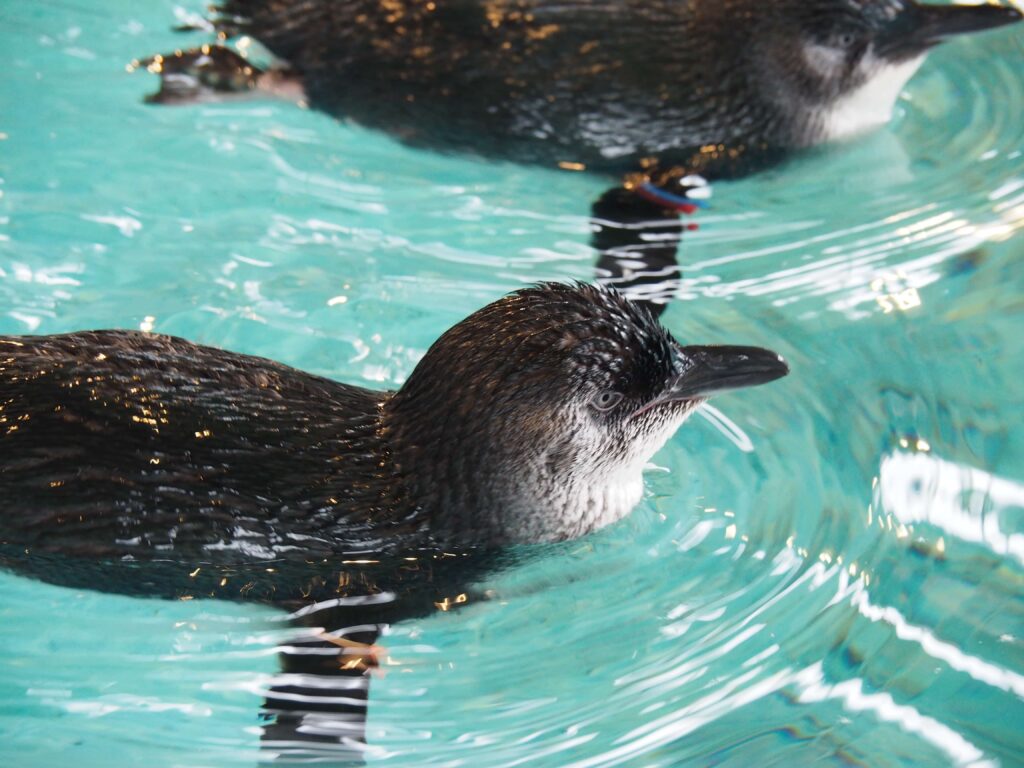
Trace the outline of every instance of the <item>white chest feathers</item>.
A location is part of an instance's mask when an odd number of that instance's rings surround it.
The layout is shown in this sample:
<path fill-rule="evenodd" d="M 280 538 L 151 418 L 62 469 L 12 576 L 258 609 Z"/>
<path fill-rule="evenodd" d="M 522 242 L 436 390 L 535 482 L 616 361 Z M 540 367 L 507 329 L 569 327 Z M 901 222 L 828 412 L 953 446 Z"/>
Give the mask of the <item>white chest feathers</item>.
<path fill-rule="evenodd" d="M 576 491 L 576 508 L 569 516 L 575 529 L 573 535 L 582 535 L 614 523 L 630 513 L 642 499 L 644 490 L 643 471 L 648 462 L 673 434 L 689 414 L 689 411 L 676 414 L 650 429 L 645 434 L 635 436 L 631 443 L 632 450 L 618 461 L 606 463 L 595 462 L 587 473 L 581 473 L 582 482 Z"/>
<path fill-rule="evenodd" d="M 822 118 L 823 138 L 830 141 L 849 138 L 886 124 L 891 118 L 895 104 L 902 90 L 924 60 L 922 56 L 897 64 L 890 64 L 866 54 L 861 66 L 867 77 L 863 84 L 838 99 L 827 109 Z"/>
<path fill-rule="evenodd" d="M 587 533 L 602 528 L 615 522 L 627 515 L 642 500 L 644 487 L 641 467 L 627 471 L 623 471 L 607 478 L 602 482 L 595 482 L 588 489 L 584 499 L 581 530 Z"/>

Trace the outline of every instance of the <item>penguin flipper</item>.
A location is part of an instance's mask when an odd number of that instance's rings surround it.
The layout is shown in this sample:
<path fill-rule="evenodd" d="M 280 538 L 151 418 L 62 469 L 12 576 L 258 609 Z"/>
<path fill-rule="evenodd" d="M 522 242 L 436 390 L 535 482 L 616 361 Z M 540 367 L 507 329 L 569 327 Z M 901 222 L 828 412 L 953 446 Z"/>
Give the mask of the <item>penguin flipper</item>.
<path fill-rule="evenodd" d="M 278 647 L 281 669 L 266 692 L 261 714 L 266 722 L 262 729 L 261 749 L 266 755 L 297 762 L 323 762 L 343 766 L 361 766 L 367 746 L 365 728 L 371 679 L 386 656 L 386 650 L 376 644 L 381 635 L 395 622 L 428 616 L 436 611 L 455 610 L 470 602 L 488 599 L 474 585 L 480 576 L 494 567 L 492 559 L 455 558 L 427 562 L 424 569 L 405 573 L 412 581 L 388 583 L 399 592 L 380 591 L 330 598 L 309 604 L 284 603 L 280 607 L 293 609 L 285 618 L 297 636 Z"/>
<path fill-rule="evenodd" d="M 695 224 L 683 224 L 680 216 L 691 214 L 703 204 L 702 199 L 708 191 L 706 180 L 679 167 L 655 174 L 637 174 L 627 178 L 624 184 L 607 190 L 592 206 L 592 245 L 598 253 L 597 282 L 613 285 L 633 300 L 644 304 L 657 316 L 663 312 L 682 275 L 678 264 L 677 253 L 684 231 L 697 228 Z"/>
<path fill-rule="evenodd" d="M 288 621 L 298 632 L 296 637 L 279 647 L 281 670 L 265 694 L 260 716 L 267 722 L 262 726 L 261 745 L 263 752 L 288 761 L 330 761 L 332 765 L 361 765 L 366 747 L 365 725 L 371 673 L 378 667 L 382 650 L 375 644 L 387 625 L 372 607 L 360 600 L 343 599 L 314 605 L 289 615 Z"/>
<path fill-rule="evenodd" d="M 170 104 L 216 101 L 251 93 L 258 89 L 265 72 L 231 49 L 220 45 L 204 45 L 197 48 L 176 51 L 170 54 L 158 55 L 132 62 L 130 69 L 142 68 L 160 76 L 160 89 L 145 98 L 147 103 Z"/>

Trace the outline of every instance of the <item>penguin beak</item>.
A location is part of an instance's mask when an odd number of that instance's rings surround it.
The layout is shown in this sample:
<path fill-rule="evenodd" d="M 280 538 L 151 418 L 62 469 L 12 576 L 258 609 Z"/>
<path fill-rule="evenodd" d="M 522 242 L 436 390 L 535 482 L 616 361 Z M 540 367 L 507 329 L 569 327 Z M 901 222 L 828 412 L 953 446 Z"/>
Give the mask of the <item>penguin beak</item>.
<path fill-rule="evenodd" d="M 1023 13 L 1012 7 L 991 4 L 969 5 L 926 5 L 908 2 L 903 10 L 892 19 L 878 39 L 878 53 L 889 60 L 902 60 L 919 56 L 932 47 L 953 36 L 992 29 L 1020 21 Z"/>
<path fill-rule="evenodd" d="M 779 354 L 763 348 L 742 346 L 687 346 L 677 348 L 676 366 L 678 373 L 663 393 L 632 415 L 636 416 L 664 403 L 703 398 L 726 391 L 768 383 L 789 374 L 788 364 Z"/>

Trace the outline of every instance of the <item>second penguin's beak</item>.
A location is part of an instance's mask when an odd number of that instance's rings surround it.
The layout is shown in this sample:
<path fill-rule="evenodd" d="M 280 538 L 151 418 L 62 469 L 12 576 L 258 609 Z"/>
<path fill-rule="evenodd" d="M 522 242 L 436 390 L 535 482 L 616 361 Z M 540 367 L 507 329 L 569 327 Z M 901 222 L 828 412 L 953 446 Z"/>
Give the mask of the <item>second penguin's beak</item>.
<path fill-rule="evenodd" d="M 635 416 L 665 403 L 706 398 L 713 394 L 768 383 L 789 374 L 789 366 L 779 354 L 763 348 L 742 346 L 688 346 L 677 348 L 676 366 L 678 372 L 663 393 L 636 412 Z"/>
<path fill-rule="evenodd" d="M 878 42 L 878 54 L 889 59 L 905 59 L 918 56 L 948 38 L 964 34 L 992 29 L 1020 21 L 1024 16 L 1020 11 L 1013 7 L 991 4 L 969 5 L 929 5 L 909 2 L 892 20 Z"/>

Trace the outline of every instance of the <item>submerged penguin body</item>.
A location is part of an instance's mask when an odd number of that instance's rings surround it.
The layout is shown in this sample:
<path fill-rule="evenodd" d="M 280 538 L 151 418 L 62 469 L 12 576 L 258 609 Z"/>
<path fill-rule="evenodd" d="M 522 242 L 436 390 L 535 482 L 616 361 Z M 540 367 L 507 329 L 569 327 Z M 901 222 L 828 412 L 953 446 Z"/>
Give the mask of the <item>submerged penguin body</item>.
<path fill-rule="evenodd" d="M 988 6 L 968 8 L 922 6 L 908 0 L 580 0 L 553 3 L 548 0 L 387 0 L 228 0 L 221 4 L 220 28 L 231 34 L 245 33 L 261 41 L 300 78 L 311 106 L 391 133 L 412 144 L 545 165 L 572 163 L 594 170 L 630 172 L 652 163 L 732 176 L 771 163 L 793 150 L 858 133 L 886 121 L 903 84 L 911 77 L 929 48 L 951 34 L 1002 25 L 1021 18 L 1014 9 Z"/>
<path fill-rule="evenodd" d="M 229 569 L 271 564 L 273 575 L 260 577 L 262 599 L 299 600 L 311 587 L 299 579 L 290 591 L 281 586 L 289 574 L 318 562 L 329 567 L 371 559 L 376 571 L 428 552 L 490 550 L 512 544 L 559 541 L 579 536 L 623 517 L 639 500 L 642 467 L 702 398 L 712 391 L 771 380 L 786 372 L 777 355 L 753 348 L 680 347 L 648 312 L 609 290 L 548 285 L 515 293 L 475 313 L 440 337 L 398 393 L 377 392 L 310 375 L 270 361 L 193 344 L 176 338 L 126 331 L 98 331 L 43 337 L 0 337 L 0 545 L 36 557 L 112 562 L 132 573 L 146 561 L 208 567 L 206 578 Z M 248 583 L 239 577 L 230 579 L 233 588 Z"/>
<path fill-rule="evenodd" d="M 135 332 L 101 331 L 37 337 L 0 337 L 0 566 L 53 583 L 141 596 L 254 600 L 284 608 L 297 636 L 279 648 L 282 672 L 264 690 L 263 748 L 303 759 L 357 760 L 363 740 L 369 669 L 377 665 L 376 639 L 385 625 L 464 603 L 485 575 L 522 557 L 520 544 L 558 541 L 585 534 L 626 514 L 639 499 L 642 466 L 702 399 L 717 391 L 767 382 L 788 372 L 779 355 L 753 347 L 682 347 L 643 309 L 608 289 L 550 284 L 521 291 L 484 307 L 438 339 L 397 392 L 381 392 L 345 385 L 265 360 L 192 344 L 182 339 Z"/>

